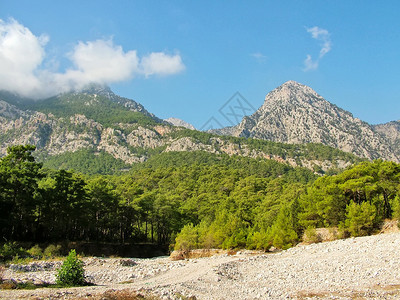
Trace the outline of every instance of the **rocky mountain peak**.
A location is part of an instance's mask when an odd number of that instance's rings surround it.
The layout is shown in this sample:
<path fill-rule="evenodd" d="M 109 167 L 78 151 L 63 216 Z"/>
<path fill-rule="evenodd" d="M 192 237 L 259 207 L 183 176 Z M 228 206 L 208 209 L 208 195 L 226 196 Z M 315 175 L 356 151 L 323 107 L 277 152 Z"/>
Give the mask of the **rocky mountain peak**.
<path fill-rule="evenodd" d="M 288 81 L 283 84 L 272 91 L 266 95 L 264 105 L 268 106 L 267 107 L 280 105 L 285 104 L 294 104 L 307 103 L 311 104 L 315 102 L 321 101 L 325 101 L 321 96 L 316 93 L 313 89 L 305 85 L 299 83 L 295 81 Z"/>
<path fill-rule="evenodd" d="M 307 86 L 293 80 L 290 80 L 284 83 L 276 89 L 282 88 L 280 89 L 293 89 L 291 90 L 311 89 L 311 88 Z"/>
<path fill-rule="evenodd" d="M 165 119 L 163 120 L 175 126 L 182 127 L 193 130 L 195 130 L 195 127 L 191 124 L 183 120 L 177 118 L 171 117 L 172 118 Z"/>
<path fill-rule="evenodd" d="M 400 152 L 397 146 L 397 128 L 394 122 L 389 128 L 394 132 L 384 134 L 383 131 L 388 132 L 388 126 L 375 128 L 367 123 L 353 117 L 351 113 L 340 108 L 326 100 L 311 88 L 294 81 L 288 81 L 267 94 L 263 105 L 252 115 L 244 118 L 241 123 L 229 130 L 235 136 L 250 137 L 278 142 L 297 144 L 310 143 L 320 143 L 370 159 L 381 158 L 400 162 Z"/>
<path fill-rule="evenodd" d="M 76 92 L 80 93 L 89 94 L 104 96 L 110 99 L 115 95 L 110 88 L 106 85 L 105 85 L 94 83 L 88 85 L 79 91 Z"/>

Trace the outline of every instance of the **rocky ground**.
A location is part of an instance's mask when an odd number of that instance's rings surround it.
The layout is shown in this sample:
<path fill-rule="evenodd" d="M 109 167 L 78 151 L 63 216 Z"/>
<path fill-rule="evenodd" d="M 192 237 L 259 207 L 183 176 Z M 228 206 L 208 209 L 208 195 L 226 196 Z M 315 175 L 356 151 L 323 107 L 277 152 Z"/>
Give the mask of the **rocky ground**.
<path fill-rule="evenodd" d="M 268 254 L 256 254 L 244 251 L 231 255 L 225 254 L 211 257 L 173 261 L 166 257 L 151 259 L 117 259 L 89 258 L 85 259 L 85 270 L 88 280 L 96 284 L 96 286 L 64 289 L 51 289 L 47 288 L 32 290 L 0 290 L 0 299 L 45 299 L 88 298 L 113 290 L 126 290 L 147 291 L 164 299 L 241 299 L 400 299 L 400 232 L 308 245 L 300 245 L 286 251 Z M 23 266 L 11 265 L 5 272 L 6 278 L 23 281 L 31 280 L 37 283 L 55 281 L 55 270 L 61 262 L 38 262 Z"/>

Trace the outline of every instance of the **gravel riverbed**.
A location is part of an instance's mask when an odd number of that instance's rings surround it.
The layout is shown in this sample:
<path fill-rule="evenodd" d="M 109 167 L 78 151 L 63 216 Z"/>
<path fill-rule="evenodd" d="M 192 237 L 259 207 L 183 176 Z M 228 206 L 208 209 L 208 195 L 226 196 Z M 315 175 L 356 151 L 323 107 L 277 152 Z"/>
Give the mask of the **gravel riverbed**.
<path fill-rule="evenodd" d="M 222 255 L 205 258 L 172 261 L 167 257 L 151 259 L 117 258 L 84 258 L 87 280 L 97 285 L 85 287 L 64 289 L 48 289 L 0 291 L 0 299 L 71 299 L 79 297 L 89 298 L 110 290 L 145 290 L 158 296 L 162 299 L 179 299 L 183 296 L 194 299 L 375 299 L 400 299 L 400 233 L 392 233 L 307 245 L 301 245 L 282 252 L 256 255 L 246 251 L 240 252 L 234 255 Z M 5 271 L 5 277 L 19 281 L 32 281 L 39 283 L 55 281 L 55 271 L 61 262 L 36 262 L 24 266 L 12 265 Z"/>

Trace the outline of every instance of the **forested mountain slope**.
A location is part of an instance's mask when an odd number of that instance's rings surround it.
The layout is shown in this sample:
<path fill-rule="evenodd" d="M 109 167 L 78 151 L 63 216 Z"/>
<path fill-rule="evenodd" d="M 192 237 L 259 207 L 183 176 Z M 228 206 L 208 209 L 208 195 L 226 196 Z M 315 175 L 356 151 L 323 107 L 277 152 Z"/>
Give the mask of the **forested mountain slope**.
<path fill-rule="evenodd" d="M 366 235 L 376 232 L 385 218 L 400 218 L 400 164 L 386 161 L 362 162 L 336 175 L 318 177 L 310 169 L 289 166 L 278 161 L 234 156 L 209 154 L 204 152 L 185 152 L 183 158 L 175 151 L 150 158 L 146 163 L 137 165 L 129 172 L 116 176 L 87 176 L 71 171 L 45 169 L 33 156 L 35 146 L 11 146 L 6 156 L 0 159 L 0 234 L 4 241 L 28 241 L 32 242 L 70 240 L 130 243 L 148 242 L 162 244 L 175 244 L 175 249 L 212 248 L 235 248 L 268 249 L 272 246 L 279 248 L 288 248 L 300 241 L 305 231 L 311 238 L 316 227 L 339 227 L 339 235 Z"/>
<path fill-rule="evenodd" d="M 95 173 L 110 174 L 120 170 L 125 170 L 133 164 L 143 162 L 162 153 L 172 152 L 203 151 L 219 155 L 224 154 L 276 160 L 294 166 L 304 166 L 316 172 L 324 172 L 332 168 L 343 168 L 360 160 L 352 155 L 320 144 L 292 145 L 237 137 L 219 136 L 174 126 L 159 119 L 135 101 L 120 97 L 107 88 L 97 86 L 93 86 L 83 91 L 67 93 L 45 100 L 34 102 L 4 94 L 0 95 L 0 120 L 2 125 L 0 131 L 0 154 L 5 155 L 7 146 L 21 144 L 32 144 L 38 148 L 34 155 L 50 167 L 72 169 L 91 174 Z"/>

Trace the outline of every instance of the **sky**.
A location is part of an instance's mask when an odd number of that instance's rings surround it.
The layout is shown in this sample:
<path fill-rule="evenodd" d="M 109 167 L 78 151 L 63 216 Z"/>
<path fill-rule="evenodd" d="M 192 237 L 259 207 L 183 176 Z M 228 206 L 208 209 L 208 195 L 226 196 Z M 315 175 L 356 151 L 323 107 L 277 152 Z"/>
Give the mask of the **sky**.
<path fill-rule="evenodd" d="M 374 125 L 400 119 L 400 8 L 400 1 L 345 0 L 217 1 L 169 1 L 87 0 L 83 1 L 25 0 L 0 0 L 0 88 L 34 98 L 42 98 L 73 89 L 78 89 L 91 82 L 106 84 L 118 95 L 132 99 L 144 105 L 146 109 L 161 118 L 176 117 L 191 123 L 197 128 L 205 128 L 206 124 L 233 125 L 224 109 L 247 106 L 243 113 L 249 114 L 262 105 L 266 94 L 288 80 L 293 80 L 309 86 L 331 103 L 349 111 L 356 117 Z"/>

